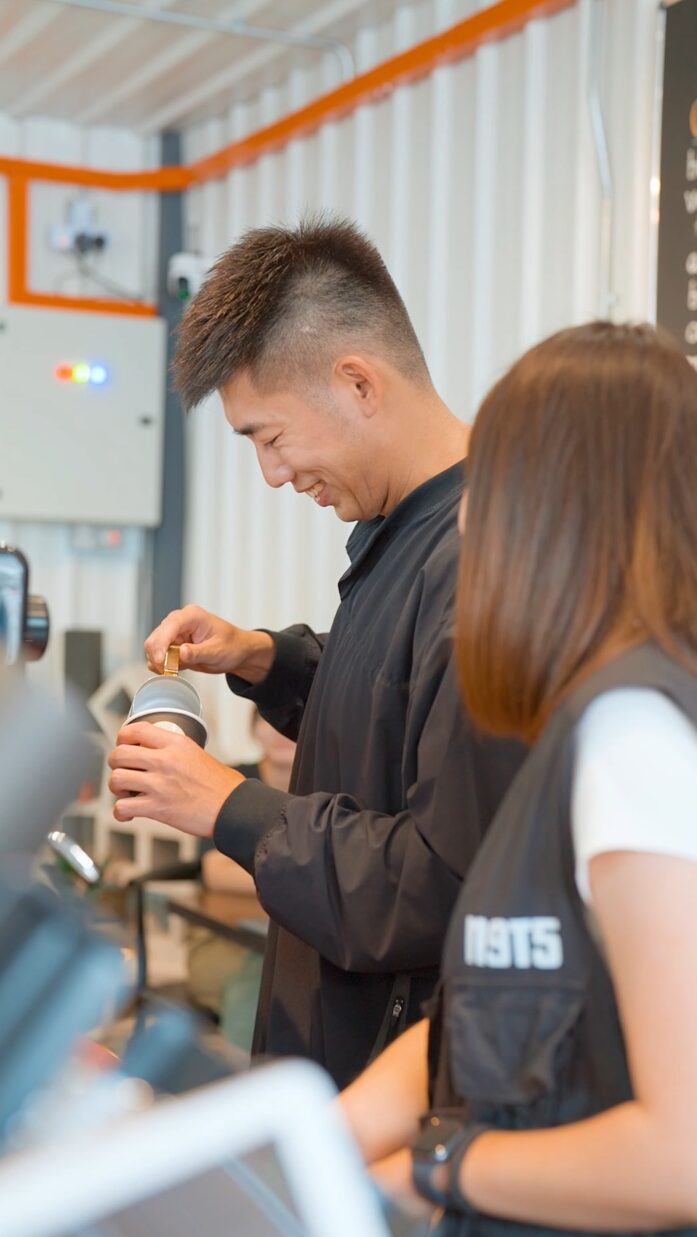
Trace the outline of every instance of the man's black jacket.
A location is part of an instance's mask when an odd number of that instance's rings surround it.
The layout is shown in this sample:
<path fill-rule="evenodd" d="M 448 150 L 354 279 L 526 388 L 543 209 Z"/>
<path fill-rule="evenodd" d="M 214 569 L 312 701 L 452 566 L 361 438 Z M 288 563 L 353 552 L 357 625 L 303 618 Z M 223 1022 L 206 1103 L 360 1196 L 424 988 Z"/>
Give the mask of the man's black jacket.
<path fill-rule="evenodd" d="M 414 1022 L 435 984 L 446 928 L 462 878 L 524 754 L 520 746 L 475 737 L 460 706 L 452 661 L 453 610 L 458 550 L 456 517 L 463 486 L 463 465 L 459 464 L 427 481 L 407 496 L 388 517 L 357 524 L 347 545 L 351 565 L 339 583 L 341 602 L 328 637 L 301 626 L 274 634 L 276 656 L 266 680 L 254 687 L 230 675 L 231 689 L 255 702 L 266 720 L 299 743 L 289 794 L 249 779 L 229 796 L 216 822 L 215 845 L 254 874 L 259 896 L 272 920 L 253 1049 L 256 1053 L 309 1056 L 326 1067 L 342 1087 L 368 1062 L 394 999 L 396 975 L 408 976 L 407 1021 Z"/>

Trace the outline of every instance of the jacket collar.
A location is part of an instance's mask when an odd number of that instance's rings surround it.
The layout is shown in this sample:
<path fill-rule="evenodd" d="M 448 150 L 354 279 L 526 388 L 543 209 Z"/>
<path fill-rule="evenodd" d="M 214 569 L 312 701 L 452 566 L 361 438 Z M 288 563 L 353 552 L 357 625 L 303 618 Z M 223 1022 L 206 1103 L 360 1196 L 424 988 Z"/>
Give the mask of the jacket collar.
<path fill-rule="evenodd" d="M 466 461 L 462 460 L 430 478 L 412 491 L 386 516 L 378 516 L 371 520 L 356 522 L 345 547 L 351 563 L 339 582 L 339 592 L 342 597 L 346 594 L 349 585 L 359 573 L 368 556 L 379 546 L 381 553 L 396 532 L 409 525 L 414 526 L 443 506 L 457 501 L 466 483 Z"/>

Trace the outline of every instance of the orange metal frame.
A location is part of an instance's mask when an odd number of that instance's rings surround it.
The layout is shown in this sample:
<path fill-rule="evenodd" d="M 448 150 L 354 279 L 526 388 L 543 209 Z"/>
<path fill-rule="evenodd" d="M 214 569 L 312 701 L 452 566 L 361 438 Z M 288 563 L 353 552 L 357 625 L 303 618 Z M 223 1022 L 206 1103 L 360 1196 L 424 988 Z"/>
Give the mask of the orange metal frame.
<path fill-rule="evenodd" d="M 8 240 L 8 298 L 11 303 L 151 316 L 158 311 L 154 305 L 112 300 L 105 298 L 85 298 L 31 291 L 27 281 L 28 229 L 28 196 L 30 181 L 44 181 L 95 187 L 116 191 L 176 192 L 212 179 L 221 178 L 237 166 L 247 164 L 330 121 L 342 119 L 361 106 L 387 98 L 396 88 L 424 78 L 440 65 L 466 58 L 487 42 L 498 41 L 523 28 L 532 19 L 553 14 L 574 4 L 577 0 L 500 0 L 452 27 L 396 55 L 267 126 L 187 166 L 163 168 L 138 172 L 118 172 L 0 157 L 0 174 L 8 178 L 7 236 Z"/>

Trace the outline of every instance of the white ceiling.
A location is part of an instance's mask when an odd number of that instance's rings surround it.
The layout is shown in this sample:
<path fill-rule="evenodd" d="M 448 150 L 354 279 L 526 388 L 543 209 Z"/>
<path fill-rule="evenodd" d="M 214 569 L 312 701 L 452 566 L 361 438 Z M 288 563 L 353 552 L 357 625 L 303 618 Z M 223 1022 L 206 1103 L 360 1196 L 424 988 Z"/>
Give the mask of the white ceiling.
<path fill-rule="evenodd" d="M 0 111 L 17 118 L 44 114 L 82 124 L 103 124 L 152 131 L 182 127 L 225 112 L 235 102 L 254 97 L 265 86 L 278 82 L 296 67 L 326 65 L 326 89 L 342 81 L 341 61 L 330 48 L 291 46 L 215 31 L 191 29 L 135 16 L 71 7 L 56 0 L 0 0 Z M 400 7 L 399 0 L 227 0 L 119 0 L 135 10 L 153 8 L 226 22 L 239 21 L 271 30 L 278 29 L 340 42 L 351 48 L 361 27 L 379 22 Z"/>

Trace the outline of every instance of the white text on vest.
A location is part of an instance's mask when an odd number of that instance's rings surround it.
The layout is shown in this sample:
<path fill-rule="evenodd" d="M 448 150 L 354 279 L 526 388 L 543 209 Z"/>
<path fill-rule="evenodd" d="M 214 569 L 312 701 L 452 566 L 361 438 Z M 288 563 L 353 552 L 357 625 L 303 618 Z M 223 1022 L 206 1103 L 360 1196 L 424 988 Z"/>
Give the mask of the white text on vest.
<path fill-rule="evenodd" d="M 486 968 L 505 969 L 511 968 L 551 970 L 561 968 L 563 960 L 563 951 L 560 920 L 549 916 L 504 918 L 467 915 L 465 920 L 464 937 L 464 952 L 466 965 Z"/>

